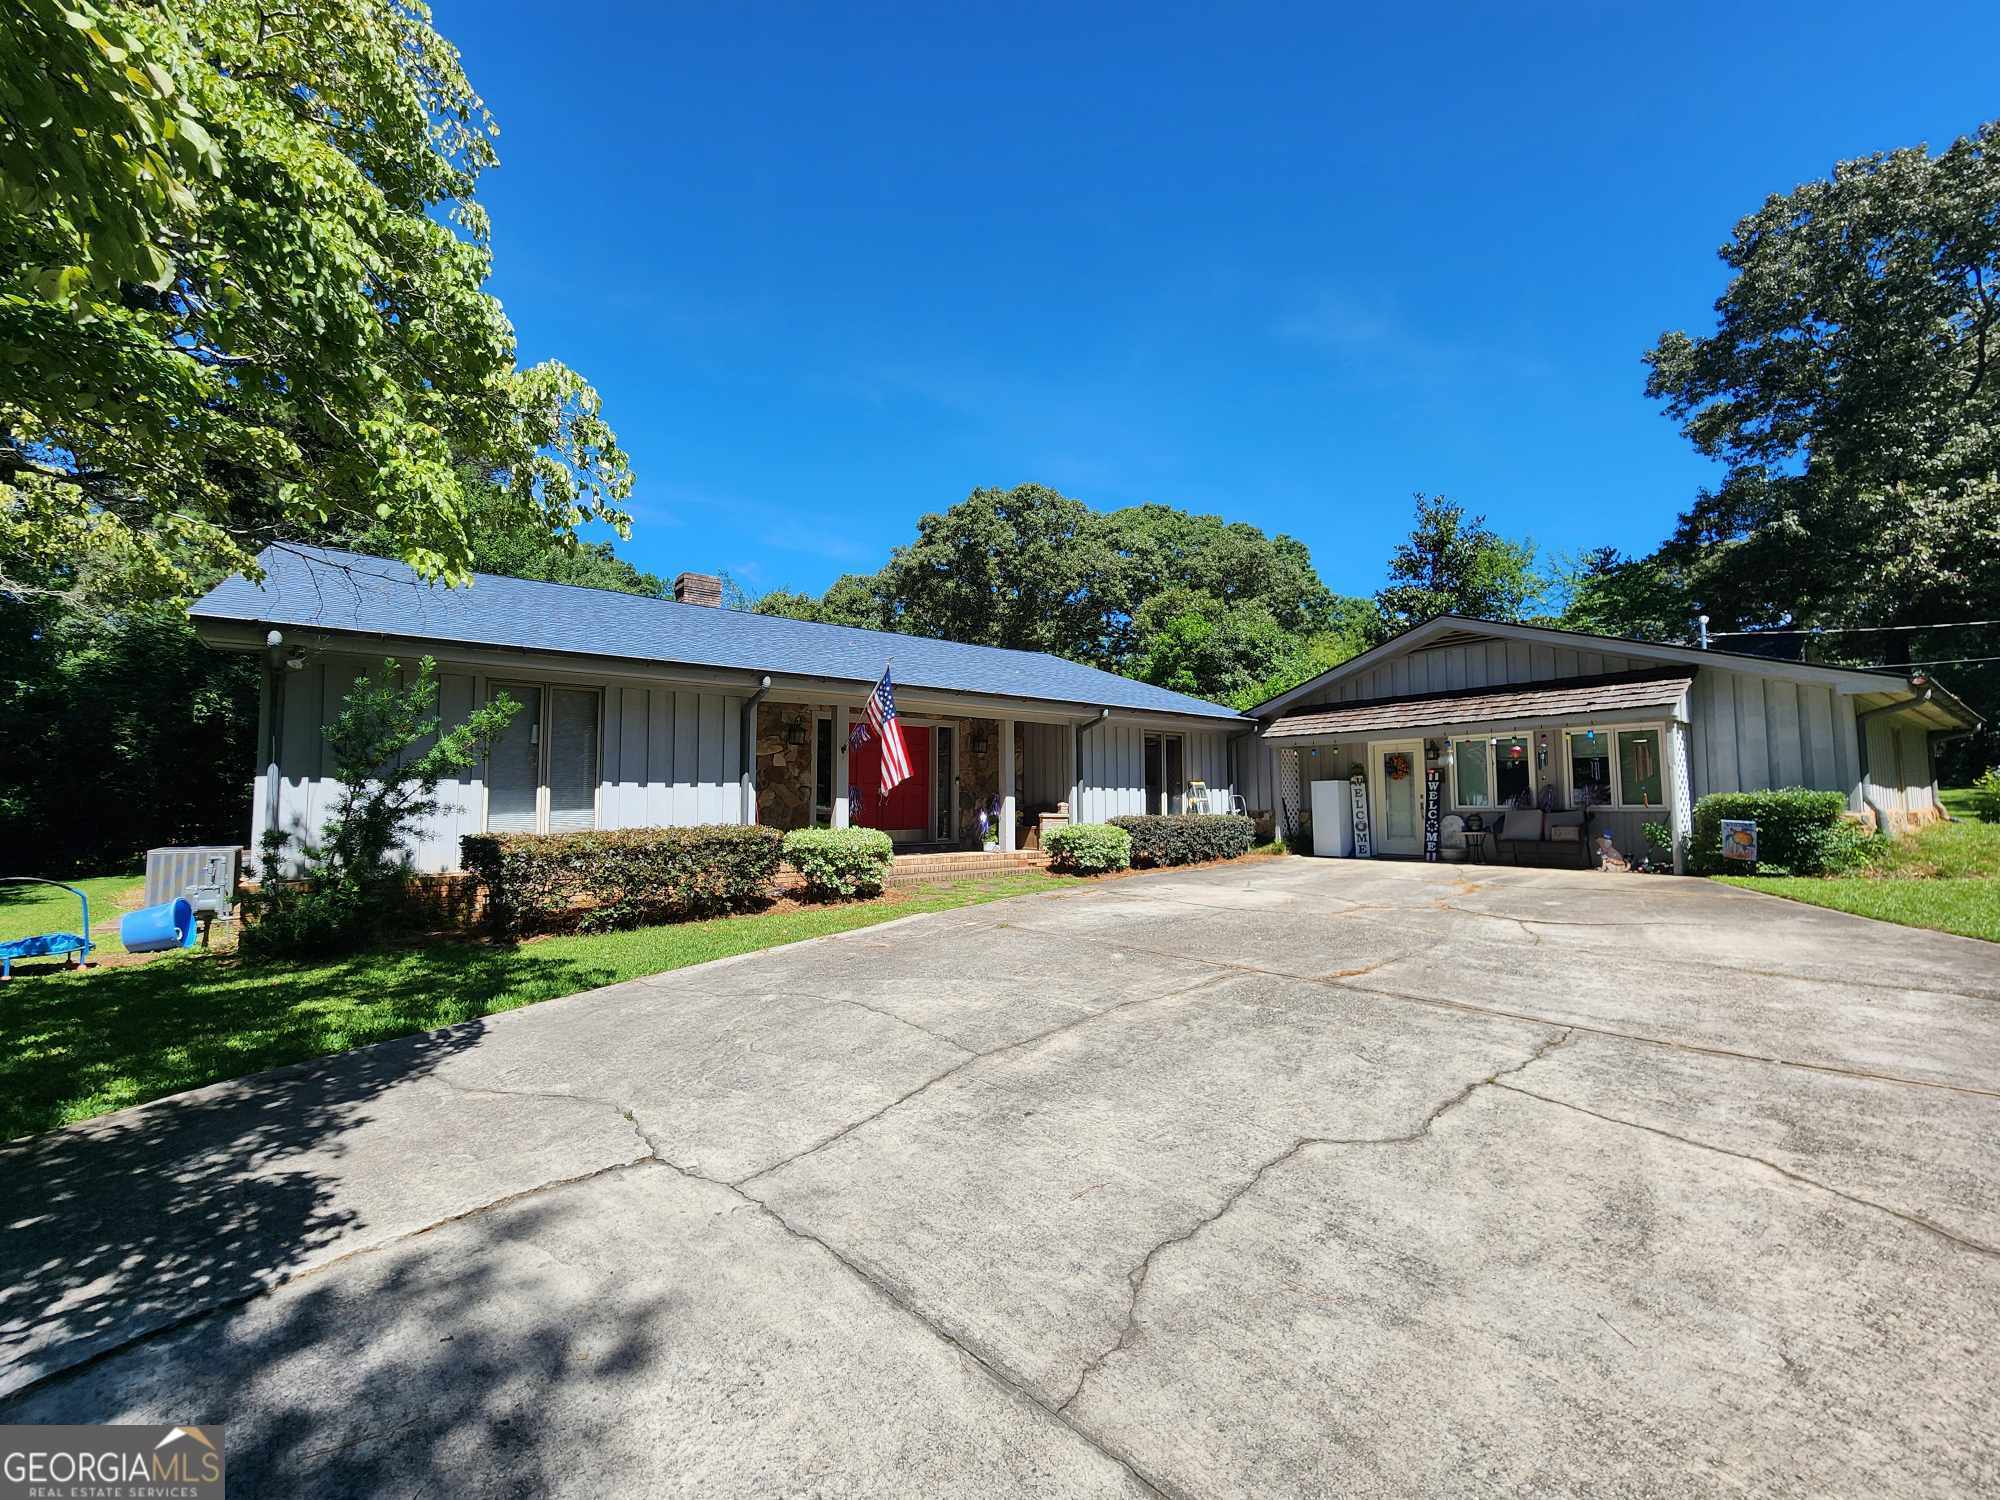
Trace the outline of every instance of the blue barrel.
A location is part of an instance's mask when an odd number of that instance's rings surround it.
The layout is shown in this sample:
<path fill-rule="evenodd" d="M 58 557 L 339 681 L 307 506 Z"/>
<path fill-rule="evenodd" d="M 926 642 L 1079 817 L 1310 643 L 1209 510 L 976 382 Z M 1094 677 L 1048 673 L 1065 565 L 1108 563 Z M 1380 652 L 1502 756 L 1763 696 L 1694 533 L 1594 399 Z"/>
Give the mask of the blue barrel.
<path fill-rule="evenodd" d="M 135 910 L 121 919 L 120 932 L 121 943 L 128 952 L 139 953 L 162 951 L 178 947 L 193 947 L 196 935 L 196 926 L 191 905 L 185 898 Z"/>

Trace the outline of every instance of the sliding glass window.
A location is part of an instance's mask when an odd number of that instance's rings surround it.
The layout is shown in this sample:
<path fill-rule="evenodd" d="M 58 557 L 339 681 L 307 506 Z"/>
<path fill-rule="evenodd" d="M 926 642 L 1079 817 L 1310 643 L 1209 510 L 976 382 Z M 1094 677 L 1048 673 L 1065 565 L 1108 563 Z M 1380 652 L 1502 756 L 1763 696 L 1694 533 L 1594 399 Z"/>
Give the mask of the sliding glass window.
<path fill-rule="evenodd" d="M 596 827 L 601 696 L 597 690 L 497 682 L 489 685 L 489 702 L 504 695 L 521 707 L 489 753 L 487 768 L 487 830 L 494 833 L 587 831 Z"/>

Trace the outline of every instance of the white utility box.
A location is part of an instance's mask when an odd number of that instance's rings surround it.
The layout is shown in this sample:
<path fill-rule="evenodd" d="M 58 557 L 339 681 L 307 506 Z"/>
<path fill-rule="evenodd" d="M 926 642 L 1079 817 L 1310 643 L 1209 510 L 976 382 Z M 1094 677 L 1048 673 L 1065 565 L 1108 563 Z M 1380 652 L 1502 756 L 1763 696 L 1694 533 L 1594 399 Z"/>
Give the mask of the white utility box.
<path fill-rule="evenodd" d="M 1310 790 L 1314 855 L 1321 857 L 1352 857 L 1354 853 L 1354 834 L 1352 812 L 1352 788 L 1347 780 L 1316 780 L 1310 784 Z"/>

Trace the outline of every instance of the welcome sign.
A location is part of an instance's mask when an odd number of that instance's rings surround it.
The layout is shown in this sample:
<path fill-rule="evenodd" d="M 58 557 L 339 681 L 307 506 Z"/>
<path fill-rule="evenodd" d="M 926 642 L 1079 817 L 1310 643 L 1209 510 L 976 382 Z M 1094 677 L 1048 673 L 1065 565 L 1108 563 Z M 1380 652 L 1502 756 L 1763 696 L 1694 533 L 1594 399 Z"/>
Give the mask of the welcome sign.
<path fill-rule="evenodd" d="M 1425 771 L 1424 858 L 1431 863 L 1439 860 L 1441 784 L 1441 773 L 1438 767 L 1430 766 Z"/>
<path fill-rule="evenodd" d="M 1357 771 L 1350 776 L 1354 854 L 1355 858 L 1373 858 L 1372 833 L 1368 802 L 1368 786 L 1365 772 Z"/>

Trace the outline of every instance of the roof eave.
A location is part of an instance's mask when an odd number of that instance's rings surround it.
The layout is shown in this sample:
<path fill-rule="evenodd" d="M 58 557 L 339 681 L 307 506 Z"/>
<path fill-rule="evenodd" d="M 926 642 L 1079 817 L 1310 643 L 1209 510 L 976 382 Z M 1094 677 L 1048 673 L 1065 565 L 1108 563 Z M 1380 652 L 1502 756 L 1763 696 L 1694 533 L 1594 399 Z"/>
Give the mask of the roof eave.
<path fill-rule="evenodd" d="M 710 685 L 751 686 L 769 675 L 774 694 L 825 692 L 837 697 L 865 697 L 875 679 L 789 673 L 749 666 L 737 667 L 436 637 L 398 635 L 386 632 L 197 613 L 198 606 L 189 613 L 198 639 L 218 650 L 249 651 L 264 649 L 268 630 L 287 631 L 296 642 L 326 651 L 366 643 L 378 650 L 446 656 L 471 663 L 503 663 L 517 671 L 521 662 L 542 659 L 568 664 L 570 671 L 591 668 L 630 676 L 665 677 Z M 1041 704 L 1061 711 L 1061 717 L 1087 719 L 1107 709 L 1115 716 L 1161 722 L 1197 723 L 1251 730 L 1258 721 L 1217 704 L 1210 708 L 1142 707 L 1103 703 L 1099 700 L 964 689 L 912 681 L 898 686 L 898 702 L 920 705 L 947 698 L 972 710 L 984 706 L 1003 712 L 1009 704 L 1028 709 Z"/>
<path fill-rule="evenodd" d="M 1624 637 L 1598 635 L 1518 622 L 1494 621 L 1448 614 L 1433 617 L 1298 685 L 1245 711 L 1261 719 L 1292 702 L 1338 682 L 1400 652 L 1417 650 L 1431 637 L 1470 627 L 1508 639 L 1589 642 L 1662 661 L 1810 680 L 1837 684 L 1850 692 L 1887 691 L 1902 680 L 1899 675 L 1819 663 L 1791 662 L 1747 654 Z"/>

